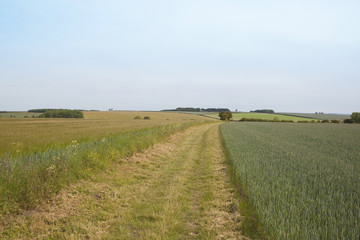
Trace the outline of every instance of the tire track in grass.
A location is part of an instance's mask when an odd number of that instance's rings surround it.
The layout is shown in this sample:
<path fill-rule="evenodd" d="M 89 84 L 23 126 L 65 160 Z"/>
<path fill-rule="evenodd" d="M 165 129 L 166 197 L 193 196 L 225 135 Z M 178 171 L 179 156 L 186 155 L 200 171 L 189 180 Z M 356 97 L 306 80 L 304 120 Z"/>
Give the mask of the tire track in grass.
<path fill-rule="evenodd" d="M 219 124 L 215 123 L 191 128 L 182 133 L 175 134 L 168 142 L 157 145 L 128 159 L 122 159 L 109 170 L 101 174 L 94 176 L 89 180 L 79 182 L 65 189 L 57 196 L 37 209 L 8 219 L 6 224 L 0 224 L 0 239 L 7 239 L 114 239 L 240 239 L 244 238 L 239 230 L 241 217 L 237 210 L 236 200 L 227 174 L 226 163 L 220 144 L 218 128 Z"/>

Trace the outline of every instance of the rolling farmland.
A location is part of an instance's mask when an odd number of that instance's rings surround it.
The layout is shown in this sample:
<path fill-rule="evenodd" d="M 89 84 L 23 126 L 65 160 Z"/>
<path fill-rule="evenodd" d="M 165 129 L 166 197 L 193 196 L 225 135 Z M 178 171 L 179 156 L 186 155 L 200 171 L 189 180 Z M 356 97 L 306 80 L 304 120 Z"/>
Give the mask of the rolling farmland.
<path fill-rule="evenodd" d="M 17 151 L 21 153 L 36 151 L 42 151 L 55 145 L 60 145 L 64 146 L 69 145 L 74 139 L 79 142 L 102 138 L 106 136 L 139 129 L 152 127 L 156 126 L 189 122 L 197 122 L 208 121 L 212 119 L 205 119 L 201 116 L 175 113 L 155 112 L 139 112 L 125 111 L 99 112 L 95 111 L 93 112 L 84 112 L 85 119 L 63 119 L 11 118 L 0 118 L 0 155 L 7 153 L 13 153 Z M 136 115 L 145 116 L 149 116 L 151 120 L 133 120 Z"/>
<path fill-rule="evenodd" d="M 34 207 L 40 202 L 56 193 L 65 186 L 79 179 L 85 178 L 109 167 L 117 159 L 127 157 L 164 140 L 176 132 L 182 131 L 191 126 L 198 125 L 205 122 L 210 122 L 206 118 L 182 114 L 147 112 L 90 112 L 85 115 L 88 119 L 25 119 L 5 118 L 0 120 L 0 211 L 0 215 Z M 134 116 L 148 116 L 150 120 L 135 120 Z"/>
<path fill-rule="evenodd" d="M 254 207 L 265 232 L 273 239 L 360 239 L 360 125 L 328 124 L 283 124 L 269 123 L 229 123 L 221 125 L 221 130 L 226 148 L 236 170 L 237 176 Z"/>
<path fill-rule="evenodd" d="M 56 239 L 70 238 L 81 239 L 89 237 L 122 239 L 135 238 L 158 238 L 164 236 L 171 238 L 201 238 L 208 239 L 225 238 L 248 239 L 242 235 L 271 239 L 359 239 L 360 187 L 360 124 L 348 124 L 236 123 L 221 124 L 214 118 L 206 118 L 200 115 L 160 112 L 85 112 L 85 119 L 38 119 L 0 118 L 0 239 L 30 239 L 45 236 Z M 227 153 L 236 172 L 236 177 L 254 208 L 259 222 L 258 226 L 251 209 L 246 213 L 247 202 L 243 202 L 242 196 L 237 197 L 227 174 L 227 165 L 220 143 L 219 125 Z M 272 118 L 271 114 L 259 114 Z"/>
<path fill-rule="evenodd" d="M 219 132 L 219 122 L 209 121 L 205 124 L 194 121 L 158 126 L 126 132 L 87 142 L 74 142 L 66 148 L 55 149 L 33 156 L 21 156 L 17 159 L 0 159 L 0 193 L 0 239 L 249 239 L 243 236 L 240 226 L 243 219 L 237 208 L 238 203 L 226 170 L 226 160 L 222 150 Z"/>

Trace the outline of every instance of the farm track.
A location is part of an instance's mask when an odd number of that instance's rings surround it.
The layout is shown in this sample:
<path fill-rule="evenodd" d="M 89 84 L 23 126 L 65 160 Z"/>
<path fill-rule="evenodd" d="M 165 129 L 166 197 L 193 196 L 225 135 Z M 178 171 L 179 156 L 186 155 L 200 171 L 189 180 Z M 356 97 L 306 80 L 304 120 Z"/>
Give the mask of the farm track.
<path fill-rule="evenodd" d="M 226 163 L 219 139 L 219 123 L 203 125 L 191 128 L 182 133 L 174 134 L 169 141 L 155 146 L 128 159 L 122 159 L 110 169 L 87 180 L 81 181 L 65 189 L 47 203 L 40 206 L 36 209 L 8 219 L 6 223 L 0 224 L 0 239 L 11 239 L 246 239 L 241 234 L 239 227 L 242 218 L 237 209 L 237 202 L 227 174 Z"/>

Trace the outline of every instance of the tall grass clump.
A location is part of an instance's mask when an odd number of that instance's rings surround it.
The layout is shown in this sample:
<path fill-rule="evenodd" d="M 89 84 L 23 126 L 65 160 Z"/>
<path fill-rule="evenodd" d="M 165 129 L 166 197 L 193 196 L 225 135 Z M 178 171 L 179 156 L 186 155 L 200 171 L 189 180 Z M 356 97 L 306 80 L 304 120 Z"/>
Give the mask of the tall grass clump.
<path fill-rule="evenodd" d="M 360 239 L 360 125 L 332 124 L 306 124 L 248 123 L 230 123 L 221 125 L 221 133 L 229 156 L 233 163 L 238 180 L 255 209 L 264 232 L 272 239 Z"/>
<path fill-rule="evenodd" d="M 107 168 L 113 163 L 164 140 L 176 132 L 181 131 L 195 124 L 196 123 L 182 123 L 142 129 L 85 142 L 80 143 L 75 140 L 66 147 L 54 147 L 47 150 L 30 154 L 24 155 L 20 153 L 16 155 L 6 154 L 0 157 L 0 218 L 6 214 L 11 213 L 15 213 L 22 209 L 29 209 L 48 198 L 70 183 L 74 182 L 79 179 L 87 178 L 93 174 Z"/>

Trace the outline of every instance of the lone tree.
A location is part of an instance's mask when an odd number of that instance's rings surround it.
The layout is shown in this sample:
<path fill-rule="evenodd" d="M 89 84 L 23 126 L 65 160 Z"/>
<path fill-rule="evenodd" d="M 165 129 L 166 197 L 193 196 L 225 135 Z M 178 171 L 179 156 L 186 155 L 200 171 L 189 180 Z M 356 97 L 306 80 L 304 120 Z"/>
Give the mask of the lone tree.
<path fill-rule="evenodd" d="M 351 120 L 355 123 L 360 123 L 360 112 L 353 112 L 351 116 Z"/>
<path fill-rule="evenodd" d="M 223 111 L 219 112 L 220 121 L 221 120 L 229 121 L 232 117 L 232 113 L 229 111 Z"/>

